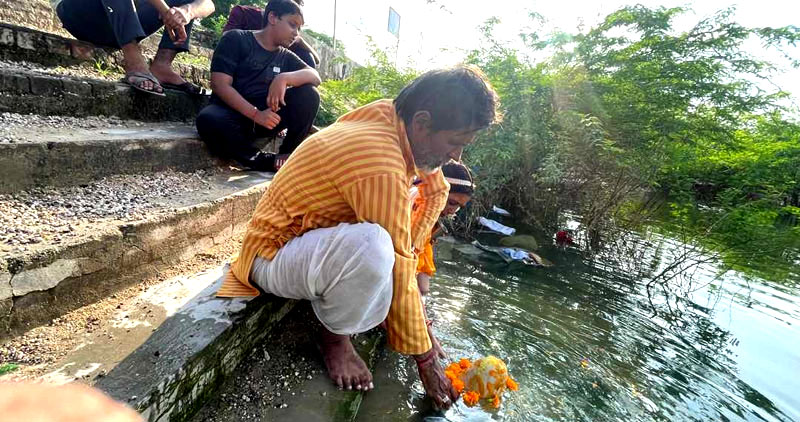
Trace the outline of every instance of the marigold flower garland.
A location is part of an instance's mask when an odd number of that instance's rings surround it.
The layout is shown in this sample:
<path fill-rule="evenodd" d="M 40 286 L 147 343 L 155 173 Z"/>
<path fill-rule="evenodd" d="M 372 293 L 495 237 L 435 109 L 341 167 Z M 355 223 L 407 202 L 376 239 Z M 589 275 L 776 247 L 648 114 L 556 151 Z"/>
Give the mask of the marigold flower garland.
<path fill-rule="evenodd" d="M 457 362 L 451 363 L 445 370 L 445 374 L 457 391 L 462 394 L 462 398 L 465 404 L 471 407 L 479 403 L 481 399 L 486 399 L 493 408 L 499 408 L 501 403 L 501 396 L 505 390 L 515 391 L 519 389 L 517 382 L 512 379 L 508 373 L 505 363 L 497 357 L 489 356 L 472 362 L 464 357 Z"/>

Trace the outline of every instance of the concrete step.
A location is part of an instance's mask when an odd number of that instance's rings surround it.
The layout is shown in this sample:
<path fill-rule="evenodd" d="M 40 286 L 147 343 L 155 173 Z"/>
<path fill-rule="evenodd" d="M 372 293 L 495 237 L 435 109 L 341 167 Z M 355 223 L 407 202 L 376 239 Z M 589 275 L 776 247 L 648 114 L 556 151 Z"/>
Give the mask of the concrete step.
<path fill-rule="evenodd" d="M 137 91 L 126 84 L 94 78 L 68 76 L 38 72 L 20 64 L 4 62 L 0 69 L 0 111 L 28 114 L 81 116 L 101 115 L 148 121 L 172 121 L 177 120 L 192 121 L 202 107 L 208 103 L 208 96 L 191 95 L 175 90 L 166 90 L 166 97 L 161 97 Z"/>
<path fill-rule="evenodd" d="M 104 306 L 94 306 L 82 314 L 65 316 L 76 321 L 70 330 L 73 337 L 68 339 L 68 350 L 61 356 L 39 365 L 26 366 L 4 378 L 9 379 L 36 378 L 55 383 L 78 381 L 93 385 L 118 400 L 129 404 L 141 413 L 147 421 L 183 421 L 191 417 L 202 404 L 212 398 L 214 392 L 250 353 L 252 347 L 263 340 L 278 323 L 294 306 L 296 302 L 267 295 L 254 299 L 224 299 L 213 297 L 228 267 L 217 266 L 192 275 L 182 275 L 148 286 L 140 291 L 122 293 L 119 297 L 107 300 Z M 29 345 L 55 331 L 44 326 L 37 337 L 29 335 L 25 343 L 21 341 L 5 346 L 16 348 Z"/>
<path fill-rule="evenodd" d="M 122 73 L 123 56 L 119 50 L 98 48 L 89 43 L 32 28 L 0 22 L 0 59 L 11 61 L 33 63 L 52 68 L 62 73 L 74 69 L 80 73 L 90 72 L 100 74 L 109 72 Z M 204 47 L 195 47 L 192 51 L 177 55 L 173 68 L 188 80 L 209 88 L 210 74 L 210 59 L 214 51 Z M 160 36 L 156 34 L 146 39 L 142 45 L 145 56 L 152 60 L 155 54 Z M 81 69 L 80 64 L 86 64 Z"/>
<path fill-rule="evenodd" d="M 216 392 L 194 418 L 192 422 L 235 422 L 244 420 L 263 421 L 301 421 L 306 422 L 353 421 L 358 413 L 361 402 L 369 393 L 338 390 L 329 378 L 315 341 L 316 318 L 308 302 L 300 302 L 270 335 L 256 346 L 248 358 L 244 360 L 229 381 Z M 372 370 L 384 343 L 384 334 L 377 329 L 351 338 L 358 352 Z"/>
<path fill-rule="evenodd" d="M 170 171 L 146 174 L 116 175 L 80 186 L 60 188 L 41 188 L 0 196 L 0 317 L 0 339 L 13 336 L 35 327 L 49 323 L 55 318 L 77 308 L 103 299 L 177 262 L 188 259 L 205 249 L 221 243 L 243 231 L 257 203 L 271 179 L 271 173 L 245 172 L 221 169 L 182 173 Z"/>
<path fill-rule="evenodd" d="M 191 171 L 211 168 L 222 163 L 210 155 L 203 142 L 199 140 L 194 125 L 179 122 L 155 123 L 100 117 L 79 118 L 56 116 L 24 115 L 5 113 L 0 116 L 0 193 L 8 193 L 44 186 L 77 186 L 109 175 L 153 172 L 166 170 Z"/>

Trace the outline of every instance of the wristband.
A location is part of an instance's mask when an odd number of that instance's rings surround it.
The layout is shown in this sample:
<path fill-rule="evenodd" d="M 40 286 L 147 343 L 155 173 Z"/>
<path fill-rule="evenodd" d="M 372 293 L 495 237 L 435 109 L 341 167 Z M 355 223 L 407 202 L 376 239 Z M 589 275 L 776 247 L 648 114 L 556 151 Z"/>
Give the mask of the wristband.
<path fill-rule="evenodd" d="M 256 122 L 255 118 L 259 111 L 257 107 L 253 107 L 254 111 L 252 115 L 251 119 L 253 123 L 253 127 L 252 130 L 254 134 L 256 130 Z"/>

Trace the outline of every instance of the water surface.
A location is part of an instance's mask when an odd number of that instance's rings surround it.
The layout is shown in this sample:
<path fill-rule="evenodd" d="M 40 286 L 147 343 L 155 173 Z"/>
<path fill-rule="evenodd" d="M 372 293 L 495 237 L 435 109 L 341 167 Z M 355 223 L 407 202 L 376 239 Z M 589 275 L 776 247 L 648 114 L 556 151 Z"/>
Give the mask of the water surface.
<path fill-rule="evenodd" d="M 653 288 L 648 298 L 645 282 L 668 265 L 684 245 L 668 239 L 645 239 L 632 235 L 633 253 L 607 253 L 588 258 L 575 249 L 542 248 L 539 253 L 557 264 L 554 268 L 542 269 L 501 263 L 485 255 L 474 255 L 467 245 L 441 241 L 437 248 L 437 271 L 428 300 L 429 313 L 434 316 L 436 333 L 452 358 L 477 358 L 491 353 L 505 360 L 521 391 L 507 394 L 500 411 L 468 408 L 460 402 L 446 413 L 436 412 L 424 398 L 412 363 L 393 352 L 384 355 L 375 374 L 377 388 L 367 396 L 359 413 L 359 421 L 379 420 L 478 421 L 487 420 L 568 421 L 800 421 L 800 288 L 796 271 L 781 285 L 731 272 L 721 275 L 713 263 L 704 264 L 672 281 L 676 291 L 681 291 L 686 299 L 667 302 L 662 290 Z"/>

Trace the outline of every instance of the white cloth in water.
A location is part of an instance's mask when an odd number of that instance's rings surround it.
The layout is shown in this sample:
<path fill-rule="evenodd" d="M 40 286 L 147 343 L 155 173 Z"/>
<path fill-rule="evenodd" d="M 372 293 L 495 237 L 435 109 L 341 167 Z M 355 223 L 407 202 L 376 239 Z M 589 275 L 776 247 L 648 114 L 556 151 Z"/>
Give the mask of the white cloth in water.
<path fill-rule="evenodd" d="M 327 329 L 335 334 L 348 335 L 366 331 L 380 324 L 387 317 L 392 297 L 392 272 L 394 264 L 394 250 L 391 238 L 387 231 L 377 224 L 369 223 L 348 224 L 343 222 L 337 226 L 312 230 L 287 242 L 270 261 L 256 256 L 250 275 L 251 280 L 268 293 L 287 298 L 310 300 L 316 316 Z"/>
<path fill-rule="evenodd" d="M 501 251 L 508 256 L 511 260 L 520 260 L 529 259 L 530 257 L 528 252 L 520 249 L 514 248 L 510 248 L 502 248 Z"/>
<path fill-rule="evenodd" d="M 482 225 L 488 228 L 493 231 L 506 235 L 513 235 L 516 231 L 516 229 L 506 226 L 505 226 L 498 222 L 494 220 L 488 219 L 484 217 L 479 217 L 478 222 Z"/>
<path fill-rule="evenodd" d="M 505 216 L 511 216 L 511 213 L 508 211 L 494 205 L 492 207 L 492 211 L 500 215 Z"/>

